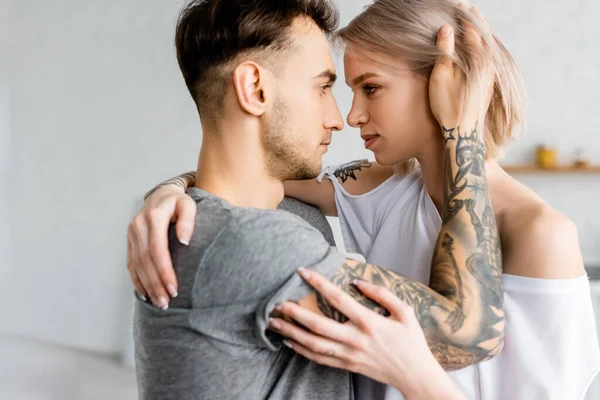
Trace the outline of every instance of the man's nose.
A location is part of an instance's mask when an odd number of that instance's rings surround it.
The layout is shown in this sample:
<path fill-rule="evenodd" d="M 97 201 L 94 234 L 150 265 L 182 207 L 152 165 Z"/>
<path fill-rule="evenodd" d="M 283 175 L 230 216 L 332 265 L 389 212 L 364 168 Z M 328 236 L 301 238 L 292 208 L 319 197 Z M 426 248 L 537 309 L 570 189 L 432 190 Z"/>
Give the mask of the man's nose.
<path fill-rule="evenodd" d="M 334 131 L 341 131 L 344 127 L 344 121 L 336 101 L 334 98 L 334 103 L 328 114 L 326 118 L 325 125 L 326 129 L 330 129 Z"/>

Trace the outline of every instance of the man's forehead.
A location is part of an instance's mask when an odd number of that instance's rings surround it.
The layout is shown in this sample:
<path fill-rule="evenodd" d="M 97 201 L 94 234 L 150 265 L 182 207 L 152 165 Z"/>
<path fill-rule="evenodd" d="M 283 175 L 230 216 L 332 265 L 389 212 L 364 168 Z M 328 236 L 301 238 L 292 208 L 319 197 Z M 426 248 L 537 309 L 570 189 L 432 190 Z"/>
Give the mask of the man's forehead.
<path fill-rule="evenodd" d="M 309 68 L 309 72 L 315 75 L 327 70 L 335 72 L 335 66 L 332 59 L 330 46 L 326 36 L 316 24 L 310 19 L 303 17 L 298 17 L 293 24 L 291 29 L 292 39 L 294 43 L 293 57 L 302 65 L 302 68 Z"/>
<path fill-rule="evenodd" d="M 332 75 L 336 75 L 336 68 L 329 51 L 321 49 L 312 46 L 310 47 L 304 47 L 294 54 L 289 61 L 292 67 L 299 72 L 314 77 L 319 77 L 328 78 Z"/>

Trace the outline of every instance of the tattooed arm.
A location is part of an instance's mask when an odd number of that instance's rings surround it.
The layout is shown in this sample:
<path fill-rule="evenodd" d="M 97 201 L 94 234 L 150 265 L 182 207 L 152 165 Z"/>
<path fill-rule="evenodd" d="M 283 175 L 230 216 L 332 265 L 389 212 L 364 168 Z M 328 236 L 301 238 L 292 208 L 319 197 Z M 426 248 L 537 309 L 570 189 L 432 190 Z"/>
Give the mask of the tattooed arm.
<path fill-rule="evenodd" d="M 391 271 L 369 264 L 349 259 L 331 280 L 362 304 L 384 315 L 386 311 L 377 304 L 365 298 L 351 282 L 356 279 L 365 280 L 387 288 L 413 308 L 435 357 L 445 369 L 458 369 L 491 358 L 502 349 L 504 323 L 501 267 L 501 252 L 495 219 L 491 207 L 484 171 L 485 149 L 481 137 L 476 128 L 463 132 L 462 128 L 444 128 L 446 150 L 445 159 L 445 173 L 446 186 L 442 228 L 434 250 L 431 271 L 430 287 L 408 279 Z M 301 305 L 342 322 L 348 320 L 320 295 L 316 294 L 301 301 Z"/>
<path fill-rule="evenodd" d="M 196 176 L 196 172 L 194 171 L 192 172 L 188 172 L 160 183 L 153 188 L 144 195 L 144 200 L 146 200 L 154 193 L 159 189 L 167 186 L 178 189 L 184 193 L 189 187 L 195 186 Z"/>

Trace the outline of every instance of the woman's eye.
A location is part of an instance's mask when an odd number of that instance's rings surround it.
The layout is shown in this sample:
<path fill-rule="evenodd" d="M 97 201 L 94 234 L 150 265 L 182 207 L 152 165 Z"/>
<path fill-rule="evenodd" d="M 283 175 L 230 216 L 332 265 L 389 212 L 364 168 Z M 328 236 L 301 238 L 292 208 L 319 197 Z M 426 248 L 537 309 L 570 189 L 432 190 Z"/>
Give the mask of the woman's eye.
<path fill-rule="evenodd" d="M 369 85 L 364 85 L 363 88 L 363 90 L 366 95 L 370 95 L 374 94 L 377 88 L 377 87 Z"/>

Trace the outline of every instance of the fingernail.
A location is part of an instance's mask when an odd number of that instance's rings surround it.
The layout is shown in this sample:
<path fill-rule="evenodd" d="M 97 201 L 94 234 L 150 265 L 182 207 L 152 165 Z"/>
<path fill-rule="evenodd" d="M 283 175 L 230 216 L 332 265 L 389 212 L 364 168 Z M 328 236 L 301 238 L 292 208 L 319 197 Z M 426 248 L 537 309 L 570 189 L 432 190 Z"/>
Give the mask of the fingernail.
<path fill-rule="evenodd" d="M 142 294 L 138 292 L 138 296 L 141 300 L 146 301 L 147 301 L 147 298 Z"/>
<path fill-rule="evenodd" d="M 274 309 L 279 312 L 282 312 L 282 308 L 283 309 L 281 305 L 279 304 L 275 306 Z"/>
<path fill-rule="evenodd" d="M 278 321 L 272 318 L 269 318 L 269 322 L 270 326 L 278 330 L 281 330 L 282 326 Z"/>
<path fill-rule="evenodd" d="M 293 345 L 287 340 L 283 340 L 283 344 L 287 347 L 291 349 L 293 349 Z"/>
<path fill-rule="evenodd" d="M 189 240 L 183 239 L 179 239 L 180 243 L 186 246 L 189 246 L 190 242 Z"/>
<path fill-rule="evenodd" d="M 310 279 L 311 277 L 310 271 L 309 273 L 305 268 L 301 267 L 299 268 L 298 269 L 298 273 L 305 279 Z"/>
<path fill-rule="evenodd" d="M 178 295 L 178 293 L 174 286 L 175 285 L 169 284 L 168 287 L 169 294 L 170 294 L 172 298 L 176 298 Z"/>
<path fill-rule="evenodd" d="M 163 310 L 167 310 L 168 308 L 168 302 L 166 298 L 161 296 L 158 299 L 156 306 Z"/>
<path fill-rule="evenodd" d="M 449 37 L 452 32 L 452 30 L 449 25 L 445 25 L 441 27 L 440 34 L 443 37 Z"/>

